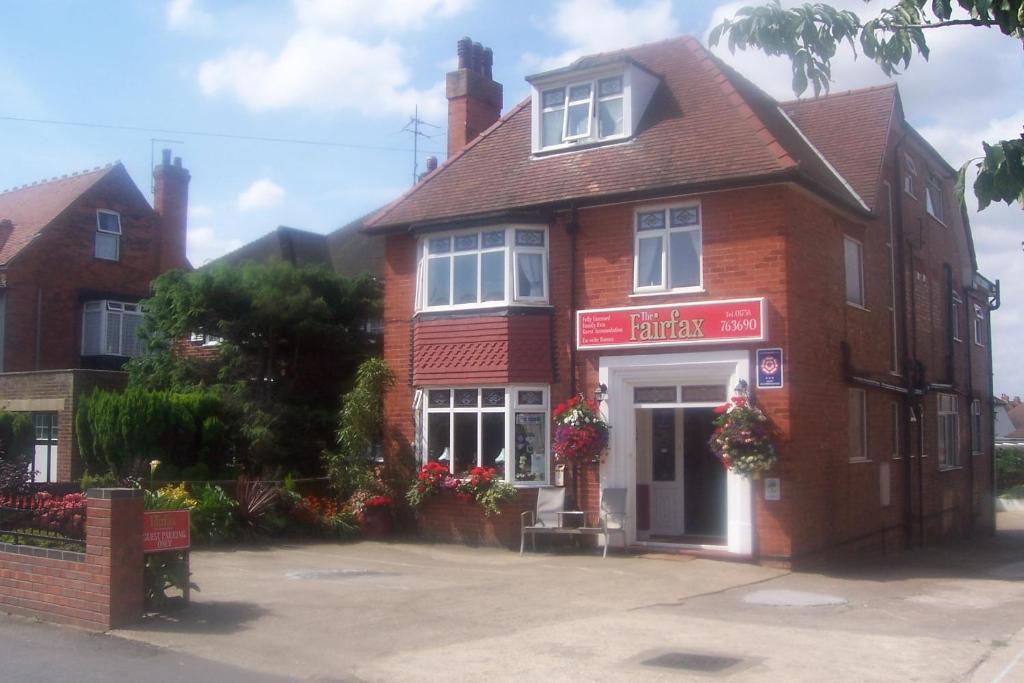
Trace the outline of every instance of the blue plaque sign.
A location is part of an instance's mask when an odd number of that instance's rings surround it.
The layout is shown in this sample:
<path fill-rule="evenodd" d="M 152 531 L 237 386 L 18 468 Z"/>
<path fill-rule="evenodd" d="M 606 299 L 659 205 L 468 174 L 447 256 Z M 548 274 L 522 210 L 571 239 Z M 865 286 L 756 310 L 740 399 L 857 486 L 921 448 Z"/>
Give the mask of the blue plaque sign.
<path fill-rule="evenodd" d="M 758 349 L 756 353 L 757 373 L 757 389 L 774 389 L 783 387 L 783 350 L 779 348 L 772 348 L 768 349 Z"/>

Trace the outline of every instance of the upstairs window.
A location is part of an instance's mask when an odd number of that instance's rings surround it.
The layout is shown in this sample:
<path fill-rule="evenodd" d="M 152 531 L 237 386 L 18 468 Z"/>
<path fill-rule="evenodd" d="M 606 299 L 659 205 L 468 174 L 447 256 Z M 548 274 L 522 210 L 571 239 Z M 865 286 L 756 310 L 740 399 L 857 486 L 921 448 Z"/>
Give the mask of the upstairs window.
<path fill-rule="evenodd" d="M 668 291 L 699 291 L 702 287 L 702 243 L 701 208 L 699 204 L 643 208 L 635 213 L 634 278 L 634 288 L 637 293 Z"/>
<path fill-rule="evenodd" d="M 420 310 L 441 310 L 503 305 L 513 303 L 542 304 L 547 302 L 547 230 L 539 227 L 503 227 L 427 236 L 421 242 L 420 274 L 423 289 L 417 300 Z"/>
<path fill-rule="evenodd" d="M 916 166 L 912 158 L 908 155 L 904 155 L 904 175 L 903 173 L 904 189 L 905 193 L 916 199 L 915 188 L 915 181 L 917 173 Z"/>
<path fill-rule="evenodd" d="M 844 237 L 844 256 L 846 299 L 848 303 L 861 307 L 865 306 L 865 299 L 862 256 L 862 246 L 860 242 L 849 237 Z"/>
<path fill-rule="evenodd" d="M 106 355 L 111 356 L 138 357 L 143 355 L 143 347 L 138 335 L 138 330 L 141 323 L 143 314 L 139 304 L 104 300 L 87 302 L 83 306 L 82 356 Z"/>
<path fill-rule="evenodd" d="M 984 346 L 985 342 L 985 324 L 986 320 L 985 315 L 985 309 L 977 304 L 973 305 L 974 312 L 973 323 L 974 343 L 979 346 Z"/>
<path fill-rule="evenodd" d="M 942 187 L 938 179 L 931 175 L 926 184 L 925 190 L 926 210 L 931 216 L 940 222 L 945 223 L 944 214 L 944 195 Z"/>
<path fill-rule="evenodd" d="M 97 230 L 95 240 L 95 258 L 113 261 L 119 261 L 119 247 L 121 233 L 122 235 L 120 217 L 116 211 L 102 210 L 97 210 Z"/>

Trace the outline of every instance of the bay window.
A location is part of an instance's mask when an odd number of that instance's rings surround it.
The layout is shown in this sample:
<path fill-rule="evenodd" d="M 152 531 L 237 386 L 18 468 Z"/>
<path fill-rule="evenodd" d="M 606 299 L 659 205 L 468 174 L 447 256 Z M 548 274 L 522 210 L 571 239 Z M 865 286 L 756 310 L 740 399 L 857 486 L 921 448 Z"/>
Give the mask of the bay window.
<path fill-rule="evenodd" d="M 548 427 L 549 419 L 547 387 L 496 387 L 475 388 L 431 388 L 423 390 L 425 398 L 421 454 L 423 462 L 439 462 L 447 466 L 454 475 L 464 477 L 475 467 L 494 467 L 500 479 L 519 484 L 544 483 L 547 479 L 549 446 Z"/>
<path fill-rule="evenodd" d="M 140 304 L 104 300 L 87 302 L 83 306 L 82 356 L 107 355 L 112 356 L 137 357 L 143 355 L 143 347 L 138 335 L 138 330 L 142 320 L 143 313 Z"/>
<path fill-rule="evenodd" d="M 663 291 L 699 291 L 702 287 L 702 246 L 700 204 L 681 205 L 645 208 L 637 211 L 635 215 L 634 289 L 637 293 Z"/>
<path fill-rule="evenodd" d="M 417 303 L 421 310 L 453 309 L 505 305 L 515 302 L 534 304 L 547 302 L 547 230 L 541 227 L 499 227 L 425 237 L 421 242 L 420 271 L 421 285 Z"/>

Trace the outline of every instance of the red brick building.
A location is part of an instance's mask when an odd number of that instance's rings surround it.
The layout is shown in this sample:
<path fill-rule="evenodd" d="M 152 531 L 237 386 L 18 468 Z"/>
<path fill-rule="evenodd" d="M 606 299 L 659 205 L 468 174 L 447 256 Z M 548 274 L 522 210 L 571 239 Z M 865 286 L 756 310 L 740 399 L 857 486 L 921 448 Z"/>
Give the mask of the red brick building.
<path fill-rule="evenodd" d="M 125 377 L 119 370 L 127 359 L 142 352 L 136 330 L 141 319 L 140 300 L 149 295 L 150 282 L 168 269 L 190 267 L 186 257 L 186 220 L 189 173 L 166 149 L 154 173 L 155 199 L 152 208 L 120 163 L 0 192 L 0 409 L 31 413 L 37 426 L 36 469 L 42 481 L 65 481 L 81 474 L 73 434 L 73 416 L 78 397 L 95 387 L 116 388 L 124 385 Z"/>
<path fill-rule="evenodd" d="M 595 511 L 602 488 L 627 488 L 629 544 L 712 552 L 786 563 L 968 535 L 994 528 L 989 312 L 998 306 L 998 287 L 977 273 L 969 227 L 953 196 L 954 171 L 905 120 L 895 85 L 779 104 L 710 54 L 691 37 L 581 59 L 569 66 L 529 77 L 532 94 L 499 119 L 501 88 L 491 80 L 489 51 L 461 40 L 459 70 L 448 76 L 450 158 L 368 222 L 367 231 L 387 236 L 384 356 L 399 377 L 386 405 L 391 452 L 412 449 L 420 460 L 444 458 L 457 473 L 477 464 L 496 466 L 520 488 L 523 507 L 536 487 L 553 483 L 550 407 L 577 392 L 598 397 L 613 430 L 605 461 L 581 474 L 579 504 Z M 777 429 L 778 466 L 761 481 L 726 473 L 707 447 L 714 409 L 744 380 Z M 422 516 L 426 534 L 494 541 L 516 529 L 518 516 L 485 532 L 464 504 L 458 513 L 435 505 Z"/>

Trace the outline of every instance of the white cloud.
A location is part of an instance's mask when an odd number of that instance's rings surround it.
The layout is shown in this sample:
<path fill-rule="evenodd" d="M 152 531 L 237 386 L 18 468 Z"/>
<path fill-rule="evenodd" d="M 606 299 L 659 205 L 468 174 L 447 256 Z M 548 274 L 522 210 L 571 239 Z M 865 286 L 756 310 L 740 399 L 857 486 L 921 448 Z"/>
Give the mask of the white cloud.
<path fill-rule="evenodd" d="M 213 27 L 213 19 L 211 15 L 200 7 L 196 0 L 169 0 L 166 7 L 166 17 L 168 29 L 182 31 L 207 31 Z"/>
<path fill-rule="evenodd" d="M 227 94 L 235 97 L 247 108 L 258 111 L 298 108 L 321 112 L 356 110 L 368 116 L 391 115 L 409 115 L 417 104 L 424 118 L 440 118 L 446 111 L 443 82 L 422 91 L 411 85 L 411 74 L 403 59 L 403 51 L 397 43 L 387 40 L 374 44 L 363 43 L 342 35 L 329 34 L 315 28 L 304 28 L 289 37 L 279 53 L 273 55 L 261 50 L 246 48 L 232 49 L 220 58 L 204 62 L 199 68 L 199 81 L 202 91 L 209 96 Z"/>
<path fill-rule="evenodd" d="M 236 238 L 227 238 L 219 236 L 217 231 L 212 227 L 205 225 L 188 229 L 187 246 L 189 259 L 194 266 L 200 266 L 217 257 L 242 246 L 242 241 Z"/>
<path fill-rule="evenodd" d="M 673 37 L 679 33 L 681 27 L 673 14 L 672 0 L 645 0 L 635 7 L 629 8 L 621 6 L 614 0 L 561 0 L 552 15 L 541 24 L 560 39 L 559 44 L 568 46 L 566 50 L 557 55 L 545 57 L 530 53 L 523 56 L 523 66 L 529 70 L 544 70 L 567 65 L 579 57 L 589 54 L 610 51 Z"/>
<path fill-rule="evenodd" d="M 428 19 L 450 17 L 464 13 L 476 0 L 293 0 L 297 17 L 302 24 L 321 27 L 328 25 L 349 29 L 359 26 L 370 25 L 392 30 L 399 30 L 422 26 Z"/>
<path fill-rule="evenodd" d="M 258 210 L 271 208 L 279 204 L 286 194 L 283 188 L 266 177 L 255 181 L 238 196 L 237 203 L 238 209 L 242 211 Z"/>

